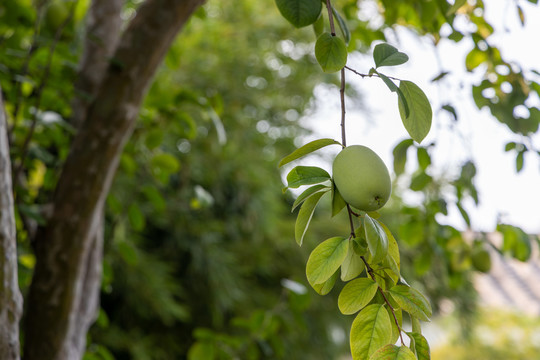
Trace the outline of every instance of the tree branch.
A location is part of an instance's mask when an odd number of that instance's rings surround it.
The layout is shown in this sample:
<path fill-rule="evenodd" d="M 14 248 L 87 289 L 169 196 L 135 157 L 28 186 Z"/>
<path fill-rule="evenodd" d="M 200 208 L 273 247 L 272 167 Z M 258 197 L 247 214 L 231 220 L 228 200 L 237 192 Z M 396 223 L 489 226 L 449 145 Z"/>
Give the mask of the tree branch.
<path fill-rule="evenodd" d="M 95 220 L 103 205 L 116 170 L 121 152 L 132 131 L 141 102 L 157 69 L 177 34 L 195 10 L 203 4 L 204 0 L 147 0 L 142 4 L 120 40 L 118 48 L 95 97 L 88 109 L 87 116 L 73 142 L 55 193 L 53 215 L 46 227 L 41 230 L 36 240 L 36 266 L 28 298 L 29 302 L 25 335 L 24 360 L 71 360 L 62 352 L 73 314 L 80 302 L 83 287 L 79 280 L 85 270 L 85 259 L 91 247 Z"/>

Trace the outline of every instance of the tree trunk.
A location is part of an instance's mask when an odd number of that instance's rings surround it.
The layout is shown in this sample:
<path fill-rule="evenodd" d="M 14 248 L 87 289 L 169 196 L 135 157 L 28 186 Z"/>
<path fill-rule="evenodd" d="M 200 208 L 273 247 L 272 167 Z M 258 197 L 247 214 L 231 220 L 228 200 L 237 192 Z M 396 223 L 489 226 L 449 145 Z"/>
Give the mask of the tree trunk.
<path fill-rule="evenodd" d="M 161 62 L 178 32 L 196 9 L 205 0 L 148 0 L 139 7 L 136 15 L 122 36 L 112 61 L 75 137 L 55 192 L 53 214 L 45 228 L 40 229 L 36 241 L 36 263 L 33 280 L 30 288 L 26 318 L 24 354 L 24 360 L 76 360 L 70 355 L 79 353 L 69 348 L 76 345 L 69 337 L 76 333 L 71 327 L 79 325 L 77 320 L 85 294 L 84 278 L 91 263 L 87 263 L 101 215 L 102 208 L 116 170 L 121 152 L 132 131 L 142 100 L 157 68 Z"/>
<path fill-rule="evenodd" d="M 7 134 L 7 123 L 2 96 L 2 92 L 0 88 L 0 306 L 0 359 L 5 360 L 19 360 L 19 322 L 22 310 L 22 304 L 23 300 L 18 286 L 16 240 L 16 229 L 15 225 L 11 167 L 10 155 Z"/>

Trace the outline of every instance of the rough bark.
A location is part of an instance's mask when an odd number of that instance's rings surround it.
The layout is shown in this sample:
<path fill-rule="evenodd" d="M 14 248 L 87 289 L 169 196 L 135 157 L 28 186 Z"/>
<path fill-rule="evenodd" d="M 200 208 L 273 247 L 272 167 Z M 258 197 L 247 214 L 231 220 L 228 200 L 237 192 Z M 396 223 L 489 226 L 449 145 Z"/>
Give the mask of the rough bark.
<path fill-rule="evenodd" d="M 120 154 L 132 131 L 140 105 L 154 74 L 178 32 L 196 9 L 205 0 L 147 0 L 142 5 L 121 38 L 112 62 L 88 110 L 87 116 L 74 140 L 64 167 L 55 193 L 53 214 L 46 227 L 39 231 L 36 241 L 36 266 L 29 294 L 26 318 L 24 360 L 75 360 L 65 350 L 69 345 L 70 327 L 81 303 L 81 297 L 85 296 L 83 278 L 86 267 L 85 260 L 92 246 L 94 230 L 117 167 Z"/>
<path fill-rule="evenodd" d="M 74 126 L 78 128 L 85 121 L 88 107 L 96 96 L 98 90 L 108 66 L 110 60 L 117 46 L 121 32 L 122 20 L 120 16 L 123 4 L 123 0 L 93 0 L 87 16 L 85 43 L 83 53 L 79 65 L 78 77 L 75 83 L 75 95 L 72 105 L 72 122 Z"/>
<path fill-rule="evenodd" d="M 89 107 L 96 95 L 106 72 L 110 60 L 120 39 L 122 22 L 121 15 L 123 0 L 93 0 L 87 15 L 86 33 L 83 53 L 80 62 L 77 80 L 75 84 L 75 96 L 72 103 L 72 124 L 78 129 L 86 119 Z M 86 347 L 86 333 L 97 317 L 99 310 L 99 300 L 102 270 L 103 248 L 104 237 L 103 228 L 103 209 L 96 212 L 96 221 L 92 228 L 90 249 L 83 256 L 82 265 L 84 270 L 76 281 L 82 283 L 82 288 L 78 303 L 74 304 L 67 335 L 62 348 L 60 358 L 71 359 L 80 359 L 84 354 Z"/>
<path fill-rule="evenodd" d="M 22 310 L 22 297 L 18 286 L 16 240 L 16 233 L 14 211 L 10 154 L 7 136 L 7 124 L 1 89 L 0 90 L 0 358 L 4 360 L 14 360 L 19 359 L 19 322 Z"/>

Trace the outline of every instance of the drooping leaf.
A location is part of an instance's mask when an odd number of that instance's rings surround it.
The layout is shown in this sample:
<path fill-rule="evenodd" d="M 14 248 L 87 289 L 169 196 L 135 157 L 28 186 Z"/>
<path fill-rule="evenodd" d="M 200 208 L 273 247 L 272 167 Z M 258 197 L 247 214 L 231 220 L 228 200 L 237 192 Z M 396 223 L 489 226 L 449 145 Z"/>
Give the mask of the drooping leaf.
<path fill-rule="evenodd" d="M 280 162 L 278 166 L 280 167 L 288 163 L 311 153 L 317 150 L 332 144 L 341 145 L 339 142 L 328 138 L 323 138 L 325 139 L 320 139 L 312 141 L 302 146 L 283 158 Z"/>
<path fill-rule="evenodd" d="M 335 185 L 333 181 L 332 184 L 332 217 L 338 214 L 346 205 L 346 203 L 340 194 L 339 191 Z"/>
<path fill-rule="evenodd" d="M 401 118 L 403 123 L 411 138 L 419 143 L 427 136 L 431 127 L 432 117 L 432 110 L 428 99 L 424 92 L 415 84 L 413 82 L 402 80 L 399 88 L 402 93 L 404 98 L 408 105 L 409 111 L 408 116 L 405 108 L 404 101 L 398 97 L 398 104 Z"/>
<path fill-rule="evenodd" d="M 318 184 L 320 185 L 315 185 L 308 188 L 301 194 L 297 197 L 292 207 L 291 212 L 295 210 L 299 205 L 312 195 L 318 192 L 325 192 L 330 191 L 330 187 L 323 185 Z"/>
<path fill-rule="evenodd" d="M 345 43 L 342 39 L 336 36 L 333 36 L 327 32 L 321 35 L 317 40 L 315 46 L 315 56 L 323 71 L 329 73 L 335 72 L 341 70 L 346 65 L 347 59 L 347 51 Z"/>
<path fill-rule="evenodd" d="M 358 255 L 359 247 L 358 243 L 354 240 L 350 240 L 349 250 L 346 257 L 341 266 L 341 281 L 348 281 L 353 279 L 361 274 L 365 267 L 365 265 L 360 256 L 362 255 Z"/>
<path fill-rule="evenodd" d="M 331 291 L 335 284 L 337 280 L 338 276 L 338 271 L 336 271 L 328 280 L 320 284 L 316 284 L 312 285 L 313 289 L 320 295 L 324 295 L 323 296 L 327 294 Z"/>
<path fill-rule="evenodd" d="M 389 293 L 399 306 L 413 316 L 424 321 L 429 321 L 432 314 L 431 306 L 427 299 L 417 290 L 405 285 L 397 285 L 388 290 Z"/>
<path fill-rule="evenodd" d="M 382 43 L 375 46 L 373 53 L 373 57 L 375 64 L 377 68 L 383 66 L 394 66 L 402 64 L 408 61 L 408 56 L 401 52 L 391 45 L 386 43 Z"/>
<path fill-rule="evenodd" d="M 426 148 L 422 147 L 418 147 L 420 148 L 417 148 L 417 158 L 419 166 L 422 170 L 426 170 L 427 168 L 431 163 L 431 158 Z"/>
<path fill-rule="evenodd" d="M 399 346 L 388 344 L 375 352 L 368 360 L 416 360 L 414 353 L 410 349 L 405 346 Z"/>
<path fill-rule="evenodd" d="M 392 334 L 390 343 L 396 343 L 400 336 L 403 321 L 402 316 L 402 310 L 397 308 L 395 308 L 392 310 L 388 307 L 386 307 L 389 317 L 391 321 L 392 329 Z M 397 320 L 400 327 L 399 329 L 395 322 L 394 315 L 395 315 Z M 392 314 L 392 311 L 393 311 L 394 314 Z"/>
<path fill-rule="evenodd" d="M 349 43 L 351 38 L 351 34 L 346 22 L 341 16 L 334 6 L 332 6 L 332 9 L 333 15 L 337 22 L 342 34 L 346 44 L 348 44 Z"/>
<path fill-rule="evenodd" d="M 350 335 L 350 344 L 353 360 L 363 360 L 367 359 L 376 351 L 383 346 L 388 344 L 391 339 L 392 332 L 390 319 L 384 305 L 376 304 L 372 304 L 363 309 L 356 317 L 352 325 Z"/>
<path fill-rule="evenodd" d="M 321 168 L 312 166 L 297 166 L 291 170 L 287 176 L 287 181 L 288 183 L 287 188 L 297 188 L 303 185 L 308 185 L 317 184 L 329 180 L 330 176 L 327 171 Z"/>
<path fill-rule="evenodd" d="M 376 72 L 386 85 L 389 89 L 389 90 L 393 92 L 397 92 L 398 88 L 398 86 L 389 78 L 385 75 L 379 72 Z"/>
<path fill-rule="evenodd" d="M 416 352 L 417 359 L 420 360 L 429 360 L 431 359 L 430 354 L 430 348 L 428 343 L 424 336 L 422 334 L 415 332 L 407 332 L 407 335 L 412 339 L 414 339 L 414 348 Z"/>
<path fill-rule="evenodd" d="M 312 24 L 319 18 L 322 8 L 322 4 L 320 0 L 275 0 L 278 8 L 283 17 L 296 27 L 299 28 Z"/>
<path fill-rule="evenodd" d="M 367 305 L 373 298 L 377 292 L 378 286 L 376 282 L 369 278 L 359 278 L 351 281 L 345 285 L 338 298 L 338 307 L 343 314 L 349 315 L 357 312 Z"/>
<path fill-rule="evenodd" d="M 298 245 L 301 246 L 303 242 L 304 237 L 309 225 L 316 207 L 321 198 L 326 192 L 319 192 L 309 197 L 303 204 L 297 216 L 295 227 L 295 239 Z"/>
<path fill-rule="evenodd" d="M 343 237 L 334 237 L 324 241 L 313 250 L 308 259 L 306 266 L 306 273 L 308 281 L 311 285 L 320 284 L 328 280 L 336 271 L 341 265 L 346 257 L 349 245 L 349 241 Z"/>
<path fill-rule="evenodd" d="M 376 264 L 385 258 L 388 252 L 388 239 L 384 230 L 378 221 L 373 219 L 368 215 L 366 214 L 364 218 L 364 230 L 366 240 L 368 244 L 369 250 L 371 255 L 372 263 Z"/>
<path fill-rule="evenodd" d="M 421 324 L 419 320 L 416 317 L 412 316 L 411 315 L 412 330 L 413 332 L 421 334 Z"/>
<path fill-rule="evenodd" d="M 390 277 L 394 282 L 395 285 L 400 277 L 400 259 L 399 248 L 397 242 L 391 232 L 385 224 L 380 223 L 385 232 L 388 239 L 388 253 L 382 264 L 388 267 L 385 271 Z"/>

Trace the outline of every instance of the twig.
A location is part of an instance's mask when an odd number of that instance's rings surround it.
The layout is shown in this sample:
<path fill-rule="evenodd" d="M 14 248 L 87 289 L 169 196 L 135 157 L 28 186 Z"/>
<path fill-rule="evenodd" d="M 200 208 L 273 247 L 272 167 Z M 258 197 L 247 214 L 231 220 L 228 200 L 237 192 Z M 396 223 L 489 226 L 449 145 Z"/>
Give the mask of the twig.
<path fill-rule="evenodd" d="M 334 23 L 333 16 L 331 1 L 330 0 L 326 0 L 326 5 L 328 13 L 330 26 L 331 34 L 332 36 L 336 36 Z"/>

